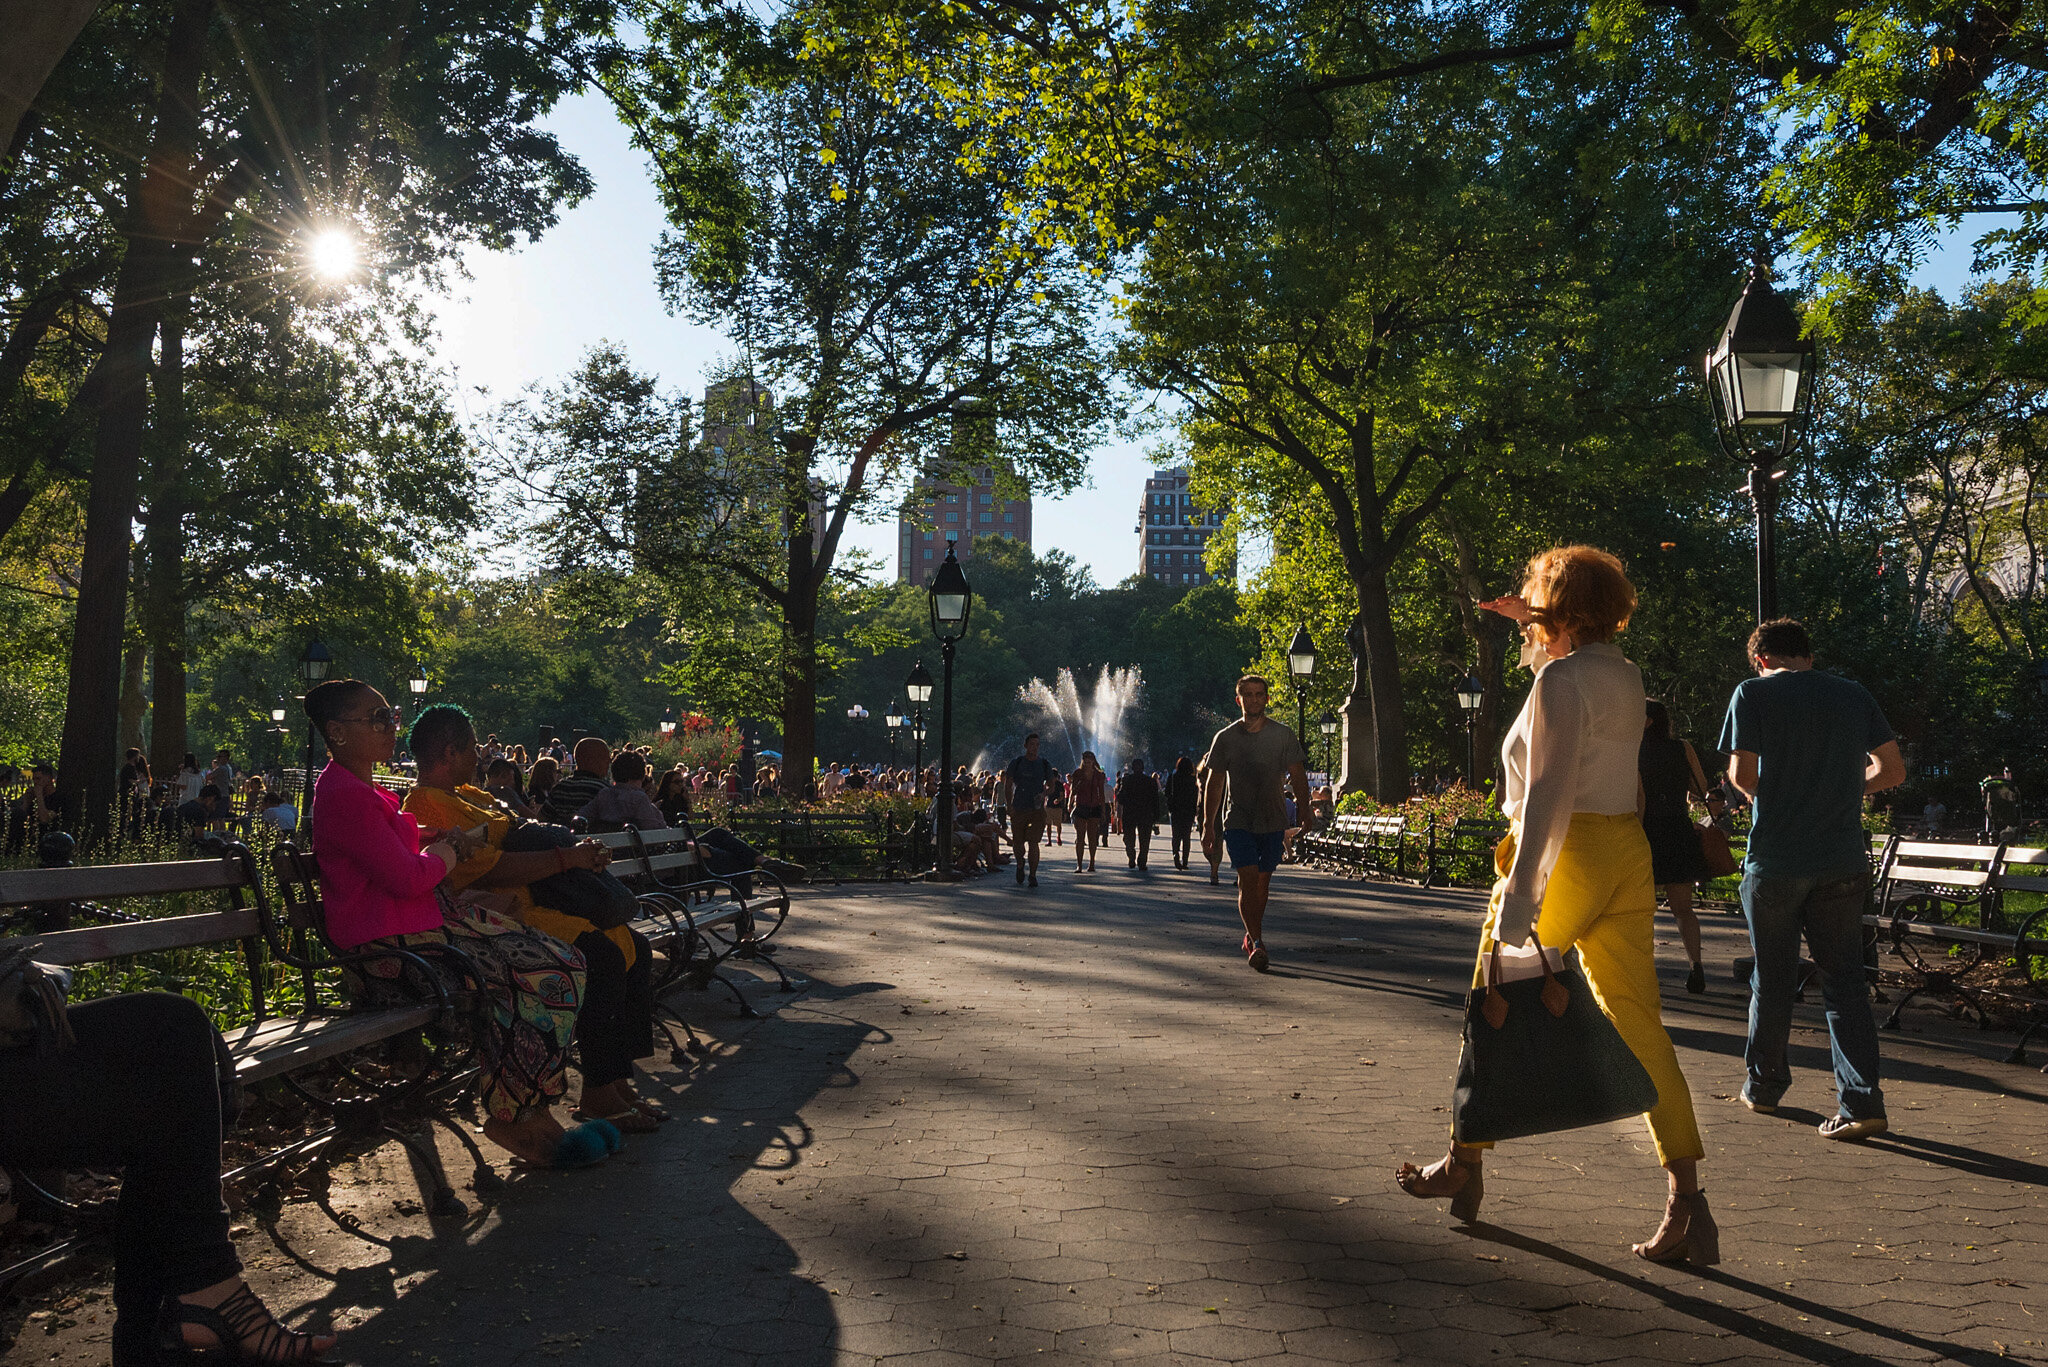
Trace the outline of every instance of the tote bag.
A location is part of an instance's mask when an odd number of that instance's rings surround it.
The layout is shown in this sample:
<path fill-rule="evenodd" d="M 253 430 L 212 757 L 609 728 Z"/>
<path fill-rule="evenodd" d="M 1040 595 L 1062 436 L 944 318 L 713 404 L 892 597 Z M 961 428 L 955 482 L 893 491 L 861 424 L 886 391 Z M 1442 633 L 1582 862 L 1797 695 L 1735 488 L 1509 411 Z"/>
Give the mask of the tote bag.
<path fill-rule="evenodd" d="M 1454 1140 L 1460 1143 L 1489 1142 L 1568 1130 L 1641 1114 L 1655 1107 L 1659 1094 L 1648 1073 L 1598 1006 L 1580 969 L 1539 946 L 1519 972 L 1507 971 L 1498 942 L 1487 962 L 1486 983 L 1470 993 L 1452 1109 Z"/>

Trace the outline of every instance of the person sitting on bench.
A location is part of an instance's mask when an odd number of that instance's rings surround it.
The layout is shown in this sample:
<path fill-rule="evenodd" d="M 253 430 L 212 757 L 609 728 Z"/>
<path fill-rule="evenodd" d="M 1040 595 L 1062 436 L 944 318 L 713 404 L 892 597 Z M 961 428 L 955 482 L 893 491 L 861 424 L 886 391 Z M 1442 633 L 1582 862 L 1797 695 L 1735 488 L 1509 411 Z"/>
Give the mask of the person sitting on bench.
<path fill-rule="evenodd" d="M 332 758 L 316 782 L 312 809 L 328 937 L 344 951 L 380 944 L 422 951 L 449 991 L 475 1003 L 465 1024 L 478 1061 L 485 1136 L 531 1166 L 577 1167 L 604 1160 L 621 1142 L 614 1126 L 584 1125 L 565 1132 L 549 1105 L 565 1093 L 569 1053 L 585 988 L 585 962 L 575 950 L 539 930 L 473 901 L 458 902 L 444 885 L 451 871 L 483 849 L 466 828 L 438 829 L 422 851 L 420 823 L 400 809 L 397 797 L 370 782 L 376 764 L 388 761 L 396 745 L 395 713 L 377 690 L 357 679 L 318 684 L 305 698 L 305 712 L 327 740 Z M 369 962 L 349 971 L 351 990 L 360 1003 L 373 1009 L 412 1005 L 426 992 L 399 959 Z M 476 991 L 459 966 L 429 951 L 440 944 L 455 947 L 482 971 L 487 990 Z"/>
<path fill-rule="evenodd" d="M 221 1139 L 235 1112 L 234 1064 L 202 1007 L 186 998 L 165 992 L 104 997 L 65 1009 L 73 1042 L 53 1053 L 0 1040 L 0 1164 L 26 1169 L 119 1168 L 123 1176 L 113 1229 L 114 1274 L 111 1360 L 115 1367 L 202 1360 L 281 1364 L 306 1362 L 325 1355 L 337 1342 L 336 1335 L 300 1333 L 281 1326 L 243 1279 L 222 1196 Z"/>

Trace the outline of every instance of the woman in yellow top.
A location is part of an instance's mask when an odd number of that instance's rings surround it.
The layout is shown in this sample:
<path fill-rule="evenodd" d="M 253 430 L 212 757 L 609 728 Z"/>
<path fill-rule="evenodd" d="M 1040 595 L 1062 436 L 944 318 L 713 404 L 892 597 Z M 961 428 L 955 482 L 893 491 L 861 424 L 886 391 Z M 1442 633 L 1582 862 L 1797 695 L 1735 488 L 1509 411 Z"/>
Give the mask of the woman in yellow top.
<path fill-rule="evenodd" d="M 584 997 L 575 1025 L 584 1081 L 576 1118 L 608 1120 L 624 1132 L 647 1132 L 669 1117 L 663 1109 L 638 1097 L 632 1083 L 632 1062 L 652 1055 L 654 1006 L 649 942 L 624 924 L 606 928 L 559 906 L 550 906 L 551 878 L 574 870 L 603 871 L 610 853 L 599 840 L 574 840 L 558 828 L 533 828 L 554 837 L 537 848 L 514 834 L 523 825 L 484 790 L 473 786 L 479 744 L 467 712 L 453 705 L 440 703 L 420 713 L 406 740 L 418 766 L 418 779 L 402 807 L 425 827 L 436 829 L 485 829 L 484 846 L 452 867 L 445 882 L 451 893 L 473 888 L 508 894 L 514 918 L 577 949 L 587 962 Z M 631 894 L 608 876 L 602 884 L 630 905 Z"/>

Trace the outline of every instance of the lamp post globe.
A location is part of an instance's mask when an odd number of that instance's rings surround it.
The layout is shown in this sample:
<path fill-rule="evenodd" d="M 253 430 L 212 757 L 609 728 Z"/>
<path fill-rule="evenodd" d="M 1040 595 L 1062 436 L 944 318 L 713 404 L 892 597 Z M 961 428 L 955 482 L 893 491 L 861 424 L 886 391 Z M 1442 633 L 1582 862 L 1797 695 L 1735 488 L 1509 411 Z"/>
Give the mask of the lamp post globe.
<path fill-rule="evenodd" d="M 1301 738 L 1305 731 L 1305 703 L 1311 686 L 1316 664 L 1315 648 L 1304 624 L 1299 625 L 1287 651 L 1287 666 L 1297 698 L 1297 739 Z"/>
<path fill-rule="evenodd" d="M 665 709 L 659 724 L 659 732 L 664 739 L 671 737 L 676 729 L 677 723 L 673 707 Z"/>
<path fill-rule="evenodd" d="M 1323 738 L 1323 743 L 1326 777 L 1333 765 L 1333 751 L 1334 739 L 1339 729 L 1339 721 L 1334 713 L 1326 710 L 1317 721 L 1318 729 Z"/>
<path fill-rule="evenodd" d="M 424 664 L 416 660 L 408 682 L 409 693 L 416 700 L 421 699 L 428 689 L 429 682 Z"/>
<path fill-rule="evenodd" d="M 949 882 L 958 876 L 952 867 L 950 834 L 953 826 L 953 721 L 952 690 L 956 646 L 966 633 L 972 610 L 972 592 L 956 555 L 956 539 L 949 533 L 946 556 L 929 585 L 929 605 L 932 628 L 942 648 L 943 674 L 940 728 L 940 787 L 934 834 L 936 850 L 933 877 Z"/>
<path fill-rule="evenodd" d="M 884 715 L 884 724 L 887 731 L 889 766 L 893 771 L 895 760 L 895 748 L 899 731 L 905 726 L 907 720 L 897 702 L 892 698 Z"/>
<path fill-rule="evenodd" d="M 1808 434 L 1819 355 L 1792 305 L 1772 288 L 1767 267 L 1755 265 L 1716 345 L 1703 361 L 1717 437 L 1724 454 L 1745 463 L 1756 522 L 1757 617 L 1762 622 L 1777 616 L 1774 521 L 1780 467 Z"/>

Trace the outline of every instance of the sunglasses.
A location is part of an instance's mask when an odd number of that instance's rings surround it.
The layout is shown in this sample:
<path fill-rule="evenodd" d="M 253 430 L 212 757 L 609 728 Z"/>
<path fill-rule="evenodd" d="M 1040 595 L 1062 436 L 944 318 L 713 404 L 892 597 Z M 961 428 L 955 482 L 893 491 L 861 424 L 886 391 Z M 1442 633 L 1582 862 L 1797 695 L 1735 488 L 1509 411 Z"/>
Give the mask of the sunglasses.
<path fill-rule="evenodd" d="M 396 721 L 396 711 L 389 706 L 378 708 L 366 716 L 354 718 L 339 718 L 335 720 L 343 722 L 366 723 L 381 731 L 394 729 Z"/>

